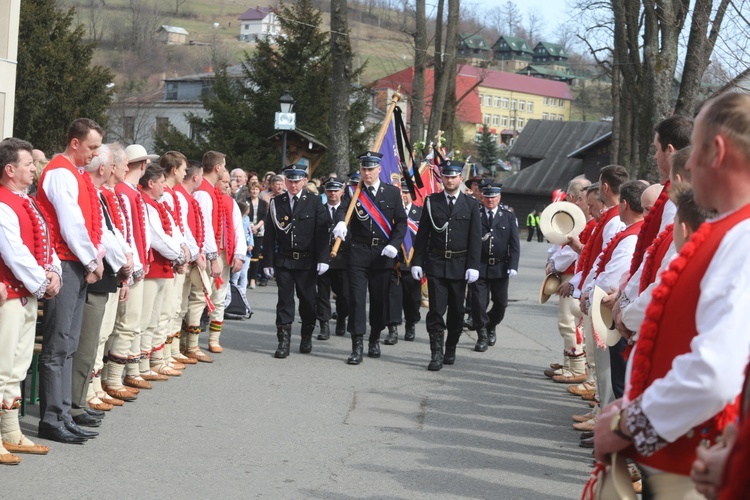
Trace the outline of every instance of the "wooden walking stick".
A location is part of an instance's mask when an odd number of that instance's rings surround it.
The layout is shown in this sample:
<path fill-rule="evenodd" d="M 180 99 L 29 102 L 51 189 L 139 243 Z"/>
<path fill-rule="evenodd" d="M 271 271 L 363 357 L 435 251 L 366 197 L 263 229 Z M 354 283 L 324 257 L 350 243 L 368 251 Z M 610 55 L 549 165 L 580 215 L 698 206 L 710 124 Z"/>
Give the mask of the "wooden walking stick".
<path fill-rule="evenodd" d="M 393 95 L 391 103 L 388 108 L 384 119 L 375 142 L 371 151 L 379 151 L 390 124 L 392 115 L 397 104 L 401 98 L 400 86 Z M 359 196 L 363 186 L 363 181 L 361 178 L 351 199 L 344 220 L 346 226 L 348 227 L 351 218 Z M 337 237 L 330 252 L 330 257 L 335 258 L 342 242 L 341 238 Z"/>

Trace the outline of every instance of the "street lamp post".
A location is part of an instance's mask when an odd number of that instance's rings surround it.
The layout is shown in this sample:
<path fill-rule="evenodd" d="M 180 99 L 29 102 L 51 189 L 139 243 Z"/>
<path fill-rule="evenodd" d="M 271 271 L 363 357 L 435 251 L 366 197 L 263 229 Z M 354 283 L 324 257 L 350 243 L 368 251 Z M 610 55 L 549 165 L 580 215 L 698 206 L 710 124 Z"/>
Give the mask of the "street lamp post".
<path fill-rule="evenodd" d="M 295 129 L 296 121 L 296 114 L 292 112 L 295 101 L 287 89 L 282 95 L 279 100 L 281 111 L 275 113 L 275 129 L 283 131 L 282 137 L 281 165 L 282 171 L 286 166 L 287 140 L 287 131 Z"/>

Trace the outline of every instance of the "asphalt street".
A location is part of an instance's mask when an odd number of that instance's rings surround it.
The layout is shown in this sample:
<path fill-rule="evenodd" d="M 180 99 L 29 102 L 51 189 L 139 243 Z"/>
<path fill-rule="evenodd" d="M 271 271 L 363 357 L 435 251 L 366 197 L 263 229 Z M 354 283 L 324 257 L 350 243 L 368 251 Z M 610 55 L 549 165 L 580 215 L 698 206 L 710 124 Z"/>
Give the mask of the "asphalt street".
<path fill-rule="evenodd" d="M 430 350 L 422 316 L 415 343 L 401 340 L 394 346 L 383 346 L 381 359 L 366 358 L 359 367 L 345 364 L 352 345 L 349 337 L 333 337 L 327 341 L 314 340 L 312 354 L 299 354 L 299 323 L 294 325 L 291 357 L 281 360 L 272 357 L 276 347 L 274 316 L 277 289 L 273 285 L 248 291 L 255 315 L 248 321 L 226 321 L 222 341 L 225 351 L 210 365 L 189 366 L 182 377 L 156 384 L 152 391 L 142 391 L 137 401 L 109 412 L 100 428 L 101 436 L 81 446 L 46 442 L 52 449 L 48 456 L 24 456 L 22 465 L 0 467 L 0 484 L 15 496 L 41 496 L 49 498 L 367 498 L 423 499 L 442 498 L 490 498 L 507 499 L 579 498 L 591 466 L 591 452 L 578 447 L 578 433 L 572 429 L 571 415 L 588 411 L 587 405 L 541 374 L 550 362 L 561 362 L 562 346 L 556 326 L 557 300 L 537 304 L 548 244 L 522 241 L 520 274 L 510 282 L 510 306 L 498 333 L 498 342 L 485 353 L 474 352 L 475 332 L 465 332 L 459 344 L 456 363 L 438 372 L 426 371 Z M 32 405 L 21 423 L 23 431 L 35 439 L 39 408 Z"/>

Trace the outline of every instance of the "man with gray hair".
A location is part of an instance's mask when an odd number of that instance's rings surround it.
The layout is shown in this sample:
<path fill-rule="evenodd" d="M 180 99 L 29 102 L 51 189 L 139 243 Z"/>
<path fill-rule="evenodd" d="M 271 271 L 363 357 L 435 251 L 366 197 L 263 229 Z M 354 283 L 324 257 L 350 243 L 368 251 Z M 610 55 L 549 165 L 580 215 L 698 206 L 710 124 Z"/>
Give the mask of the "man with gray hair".
<path fill-rule="evenodd" d="M 102 410 L 109 410 L 112 406 L 103 404 L 96 409 L 89 407 L 87 396 L 98 349 L 101 326 L 107 305 L 112 301 L 116 302 L 118 295 L 118 282 L 127 280 L 132 272 L 133 266 L 132 253 L 123 236 L 113 222 L 114 218 L 110 211 L 105 198 L 99 190 L 110 178 L 114 165 L 114 158 L 111 150 L 106 144 L 99 147 L 99 153 L 85 168 L 84 176 L 88 175 L 97 189 L 102 212 L 102 244 L 106 250 L 104 258 L 104 272 L 101 280 L 88 286 L 83 312 L 81 332 L 78 348 L 73 357 L 72 388 L 72 403 L 71 414 L 76 423 L 83 426 L 98 427 L 104 414 Z"/>

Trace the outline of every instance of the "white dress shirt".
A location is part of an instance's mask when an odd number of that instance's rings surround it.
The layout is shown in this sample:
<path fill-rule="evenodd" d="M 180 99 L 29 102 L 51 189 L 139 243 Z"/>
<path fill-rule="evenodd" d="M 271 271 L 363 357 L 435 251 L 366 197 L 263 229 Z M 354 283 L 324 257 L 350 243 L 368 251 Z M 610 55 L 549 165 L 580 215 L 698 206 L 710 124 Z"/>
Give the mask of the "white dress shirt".
<path fill-rule="evenodd" d="M 206 255 L 218 254 L 218 250 L 216 242 L 215 229 L 213 226 L 213 203 L 210 195 L 208 192 L 201 190 L 197 190 L 193 192 L 193 196 L 198 202 L 201 208 L 204 226 L 204 246 L 203 250 Z"/>
<path fill-rule="evenodd" d="M 179 204 L 181 212 L 182 224 L 184 230 L 183 234 L 191 256 L 190 262 L 194 262 L 198 258 L 200 251 L 196 240 L 189 226 L 188 218 L 190 207 L 190 201 L 186 199 L 183 193 L 179 191 L 175 191 L 176 202 Z"/>
<path fill-rule="evenodd" d="M 642 266 L 630 281 L 623 292 L 629 302 L 625 306 L 621 302 L 622 320 L 628 329 L 634 332 L 638 332 L 645 317 L 646 310 L 651 300 L 652 293 L 655 288 L 660 282 L 659 277 L 664 270 L 666 270 L 670 263 L 678 254 L 673 242 L 668 249 L 656 273 L 656 279 L 638 296 Z M 631 296 L 636 297 L 634 301 Z"/>
<path fill-rule="evenodd" d="M 242 215 L 238 205 L 234 199 L 232 199 L 232 219 L 235 235 L 235 240 L 234 255 L 228 257 L 228 259 L 236 258 L 244 262 L 247 255 L 247 242 L 245 236 L 244 226 L 242 220 Z"/>
<path fill-rule="evenodd" d="M 171 236 L 166 233 L 162 225 L 161 218 L 158 210 L 149 204 L 146 204 L 146 209 L 148 213 L 148 219 L 149 231 L 151 235 L 151 247 L 157 252 L 169 261 L 174 261 L 182 258 L 182 252 L 180 244 L 181 236 L 179 232 L 176 236 L 174 232 Z M 174 228 L 174 223 L 168 213 L 168 216 Z"/>

